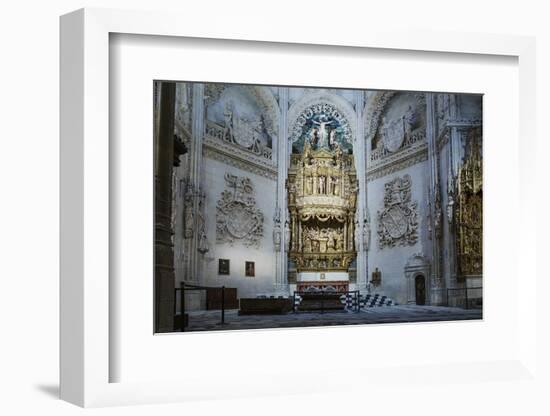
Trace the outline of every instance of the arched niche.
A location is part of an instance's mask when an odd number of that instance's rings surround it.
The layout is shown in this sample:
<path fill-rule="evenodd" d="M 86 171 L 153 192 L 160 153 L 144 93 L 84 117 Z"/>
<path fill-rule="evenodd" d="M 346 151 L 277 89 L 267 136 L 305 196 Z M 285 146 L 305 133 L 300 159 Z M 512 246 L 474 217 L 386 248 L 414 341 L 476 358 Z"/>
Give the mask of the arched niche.
<path fill-rule="evenodd" d="M 414 110 L 418 118 L 418 128 L 425 129 L 426 118 L 425 109 L 425 93 L 419 92 L 393 91 L 376 91 L 367 100 L 364 111 L 365 117 L 365 142 L 370 145 L 377 135 L 377 133 L 381 126 L 383 118 L 400 101 L 408 105 L 412 104 Z M 400 109 L 401 113 L 405 114 L 405 109 Z"/>
<path fill-rule="evenodd" d="M 230 87 L 241 89 L 249 95 L 255 102 L 264 119 L 265 127 L 272 139 L 276 140 L 278 134 L 280 114 L 278 103 L 276 98 L 272 92 L 268 87 L 247 85 L 235 84 L 205 83 L 205 95 L 207 107 L 217 103 L 225 90 Z"/>
<path fill-rule="evenodd" d="M 288 114 L 288 137 L 292 144 L 302 139 L 303 129 L 307 119 L 307 114 L 312 111 L 314 112 L 318 110 L 320 106 L 325 106 L 327 111 L 340 121 L 342 125 L 343 134 L 342 139 L 347 141 L 352 149 L 357 136 L 356 119 L 356 114 L 354 109 L 346 99 L 336 94 L 325 91 L 320 91 L 311 93 L 305 95 L 291 105 Z"/>
<path fill-rule="evenodd" d="M 431 267 L 430 263 L 426 257 L 420 253 L 416 253 L 409 258 L 404 268 L 404 272 L 407 283 L 407 304 L 416 304 L 416 288 L 415 284 L 417 276 L 423 276 L 425 283 L 425 304 L 428 305 L 430 304 L 431 295 L 430 291 L 431 287 L 430 271 Z"/>
<path fill-rule="evenodd" d="M 365 129 L 365 138 L 367 143 L 369 143 L 377 132 L 382 114 L 387 104 L 396 93 L 395 91 L 377 91 L 367 100 L 364 111 Z"/>

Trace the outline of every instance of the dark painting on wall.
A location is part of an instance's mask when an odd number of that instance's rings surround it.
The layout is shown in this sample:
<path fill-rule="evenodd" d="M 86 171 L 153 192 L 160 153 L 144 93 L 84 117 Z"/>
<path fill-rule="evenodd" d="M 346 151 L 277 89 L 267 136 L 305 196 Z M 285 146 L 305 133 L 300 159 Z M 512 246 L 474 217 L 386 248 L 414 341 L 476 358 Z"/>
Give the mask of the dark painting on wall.
<path fill-rule="evenodd" d="M 246 261 L 245 264 L 245 276 L 248 277 L 254 277 L 255 275 L 255 263 L 250 261 Z"/>
<path fill-rule="evenodd" d="M 218 274 L 223 275 L 229 275 L 230 273 L 230 260 L 228 259 L 219 259 L 218 270 Z"/>

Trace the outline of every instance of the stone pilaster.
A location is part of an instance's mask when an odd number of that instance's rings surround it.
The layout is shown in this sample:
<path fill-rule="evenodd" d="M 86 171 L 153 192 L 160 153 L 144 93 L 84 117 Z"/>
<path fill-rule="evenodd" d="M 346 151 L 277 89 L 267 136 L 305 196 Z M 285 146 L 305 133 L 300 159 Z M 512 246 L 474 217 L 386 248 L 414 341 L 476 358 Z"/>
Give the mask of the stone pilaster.
<path fill-rule="evenodd" d="M 276 254 L 276 277 L 275 290 L 283 294 L 289 294 L 288 278 L 287 249 L 289 245 L 285 243 L 286 233 L 284 232 L 286 222 L 290 221 L 287 204 L 287 193 L 286 184 L 290 151 L 291 146 L 288 141 L 288 123 L 287 119 L 289 94 L 288 87 L 279 87 L 279 109 L 280 113 L 278 130 L 277 147 L 278 178 L 277 179 L 277 195 L 276 212 L 278 212 L 282 234 L 282 240 L 281 249 Z"/>
<path fill-rule="evenodd" d="M 186 251 L 187 255 L 185 281 L 196 284 L 201 282 L 201 277 L 202 255 L 198 250 L 199 234 L 198 230 L 199 222 L 199 217 L 198 213 L 201 208 L 202 188 L 201 184 L 202 178 L 202 148 L 205 126 L 204 84 L 200 83 L 194 83 L 192 93 L 192 103 L 191 140 L 189 162 L 189 168 L 185 193 L 185 200 L 190 213 L 184 220 L 192 224 L 186 224 Z"/>
<path fill-rule="evenodd" d="M 368 235 L 368 229 L 367 196 L 366 165 L 366 159 L 367 155 L 364 129 L 365 125 L 364 116 L 365 99 L 363 90 L 355 90 L 356 127 L 357 136 L 355 139 L 354 150 L 357 176 L 358 180 L 359 192 L 357 199 L 357 209 L 356 213 L 357 219 L 357 226 L 355 230 L 359 237 L 354 240 L 358 242 L 357 251 L 357 289 L 366 291 L 368 279 L 368 272 L 367 253 L 369 240 Z"/>
<path fill-rule="evenodd" d="M 457 177 L 461 161 L 461 146 L 460 142 L 461 138 L 459 129 L 456 126 L 451 127 L 449 133 L 448 162 L 448 186 L 454 187 Z M 450 273 L 448 285 L 451 287 L 457 287 L 456 245 L 455 244 L 456 240 L 454 224 L 449 224 L 449 236 L 448 240 L 449 246 L 447 247 L 448 253 L 448 259 L 450 267 Z M 460 116 L 460 111 L 458 107 L 457 97 L 454 93 L 449 96 L 450 101 L 449 112 L 449 116 L 451 120 L 457 120 Z M 454 189 L 447 190 L 454 194 L 454 190 Z M 452 196 L 456 198 L 455 194 Z M 456 199 L 455 202 L 455 208 L 456 206 Z"/>
<path fill-rule="evenodd" d="M 172 174 L 174 159 L 174 116 L 175 94 L 175 83 L 162 82 L 160 89 L 160 103 L 158 119 L 159 121 L 158 132 L 155 136 L 155 244 L 155 328 L 156 332 L 169 332 L 174 330 L 174 309 L 175 301 L 174 290 L 175 286 L 174 259 L 172 240 L 171 215 L 172 205 Z"/>
<path fill-rule="evenodd" d="M 439 159 L 436 138 L 436 116 L 435 97 L 433 93 L 426 93 L 426 135 L 428 147 L 428 155 L 429 177 L 428 193 L 430 212 L 430 237 L 432 244 L 431 285 L 430 291 L 432 304 L 441 304 L 443 300 L 444 283 L 441 278 L 441 263 L 440 246 L 441 242 L 443 214 L 441 207 L 441 203 L 439 171 Z"/>

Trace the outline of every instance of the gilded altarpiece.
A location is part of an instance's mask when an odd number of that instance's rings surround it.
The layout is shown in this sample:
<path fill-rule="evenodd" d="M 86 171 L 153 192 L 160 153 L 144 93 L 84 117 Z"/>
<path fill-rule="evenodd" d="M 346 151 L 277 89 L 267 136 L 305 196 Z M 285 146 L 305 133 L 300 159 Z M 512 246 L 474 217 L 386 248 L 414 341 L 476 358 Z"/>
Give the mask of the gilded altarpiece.
<path fill-rule="evenodd" d="M 358 187 L 353 156 L 344 152 L 337 144 L 332 150 L 324 147 L 314 151 L 307 141 L 301 154 L 291 154 L 291 162 L 288 174 L 288 204 L 291 222 L 290 227 L 291 236 L 289 256 L 295 263 L 298 272 L 330 272 L 334 271 L 347 272 L 356 255 L 354 243 L 354 222 Z"/>
<path fill-rule="evenodd" d="M 483 230 L 482 221 L 483 195 L 482 166 L 482 160 L 480 143 L 481 139 L 481 130 L 477 128 L 469 132 L 469 154 L 459 172 L 457 188 L 457 208 L 456 215 L 458 271 L 461 278 L 482 275 L 483 255 L 482 250 L 483 246 L 482 241 Z"/>

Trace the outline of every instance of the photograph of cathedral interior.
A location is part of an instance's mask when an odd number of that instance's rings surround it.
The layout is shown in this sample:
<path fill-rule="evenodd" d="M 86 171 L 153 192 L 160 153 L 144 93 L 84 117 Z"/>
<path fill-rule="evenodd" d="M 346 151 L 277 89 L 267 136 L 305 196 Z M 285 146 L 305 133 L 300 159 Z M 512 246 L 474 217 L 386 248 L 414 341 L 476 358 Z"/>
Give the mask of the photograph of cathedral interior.
<path fill-rule="evenodd" d="M 302 327 L 333 325 L 445 321 L 482 319 L 482 199 L 482 95 L 447 93 L 341 89 L 233 84 L 154 81 L 153 86 L 155 182 L 155 332 L 175 332 Z"/>

